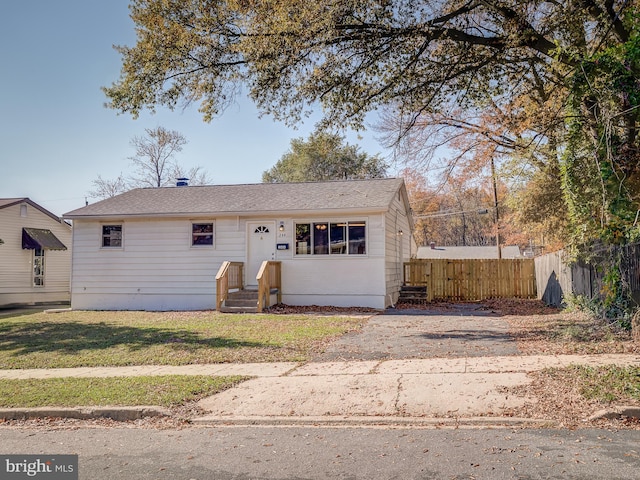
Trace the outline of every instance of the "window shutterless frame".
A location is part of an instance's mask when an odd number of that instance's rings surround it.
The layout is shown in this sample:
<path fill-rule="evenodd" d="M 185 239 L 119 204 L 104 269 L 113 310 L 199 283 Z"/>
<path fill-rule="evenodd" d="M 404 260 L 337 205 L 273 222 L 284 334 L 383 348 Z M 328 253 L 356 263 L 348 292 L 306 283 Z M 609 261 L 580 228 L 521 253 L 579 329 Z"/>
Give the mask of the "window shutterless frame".
<path fill-rule="evenodd" d="M 332 221 L 296 222 L 294 226 L 295 236 L 295 246 L 294 255 L 299 256 L 326 256 L 347 255 L 351 256 L 367 254 L 367 233 L 365 220 L 357 221 Z"/>
<path fill-rule="evenodd" d="M 212 247 L 214 244 L 214 238 L 215 234 L 214 229 L 214 222 L 202 222 L 191 222 L 191 236 L 190 245 L 193 247 L 208 246 Z"/>
<path fill-rule="evenodd" d="M 123 242 L 123 224 L 102 224 L 101 227 L 101 248 L 122 248 Z"/>
<path fill-rule="evenodd" d="M 44 287 L 45 271 L 45 250 L 41 248 L 37 248 L 33 250 L 33 281 L 32 283 L 34 287 Z"/>

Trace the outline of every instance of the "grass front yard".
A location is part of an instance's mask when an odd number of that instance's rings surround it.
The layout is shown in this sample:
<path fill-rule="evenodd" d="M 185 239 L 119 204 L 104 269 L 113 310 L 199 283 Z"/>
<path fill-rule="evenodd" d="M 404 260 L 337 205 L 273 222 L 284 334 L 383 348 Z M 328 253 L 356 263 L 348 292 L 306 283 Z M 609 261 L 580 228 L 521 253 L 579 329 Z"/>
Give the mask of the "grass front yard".
<path fill-rule="evenodd" d="M 0 408 L 23 408 L 49 406 L 62 407 L 89 406 L 121 406 L 154 405 L 169 407 L 181 405 L 235 386 L 246 378 L 237 376 L 224 377 L 167 375 L 163 376 L 118 377 L 104 378 L 67 378 L 0 380 Z"/>
<path fill-rule="evenodd" d="M 359 329 L 366 320 L 366 316 L 345 316 L 257 314 L 237 315 L 214 312 L 121 312 L 71 311 L 52 314 L 35 313 L 11 316 L 0 314 L 0 369 L 77 367 L 84 366 L 175 365 L 236 362 L 304 361 L 323 349 L 324 345 L 342 334 Z M 157 405 L 177 407 L 229 388 L 244 380 L 243 377 L 177 376 L 151 376 L 153 377 L 71 378 L 0 380 L 0 407 Z"/>
<path fill-rule="evenodd" d="M 51 368 L 89 366 L 170 365 L 241 362 L 305 361 L 321 350 L 326 343 L 339 336 L 358 329 L 366 322 L 366 316 L 283 315 L 273 314 L 224 314 L 216 312 L 184 312 L 70 311 L 52 314 L 36 313 L 17 316 L 0 316 L 0 369 Z"/>

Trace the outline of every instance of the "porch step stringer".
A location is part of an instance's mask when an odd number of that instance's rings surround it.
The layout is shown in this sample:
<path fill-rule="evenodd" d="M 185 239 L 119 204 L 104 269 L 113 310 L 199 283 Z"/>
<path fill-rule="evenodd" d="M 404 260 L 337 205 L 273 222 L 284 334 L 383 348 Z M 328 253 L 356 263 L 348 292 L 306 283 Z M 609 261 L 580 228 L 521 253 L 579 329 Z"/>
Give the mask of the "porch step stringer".
<path fill-rule="evenodd" d="M 427 288 L 423 286 L 409 286 L 405 285 L 401 287 L 399 295 L 398 303 L 420 304 L 427 303 L 428 296 L 427 293 Z"/>
<path fill-rule="evenodd" d="M 228 297 L 220 309 L 220 312 L 225 313 L 257 313 L 258 309 L 257 307 L 258 301 L 258 289 L 242 289 L 233 292 L 229 292 Z"/>

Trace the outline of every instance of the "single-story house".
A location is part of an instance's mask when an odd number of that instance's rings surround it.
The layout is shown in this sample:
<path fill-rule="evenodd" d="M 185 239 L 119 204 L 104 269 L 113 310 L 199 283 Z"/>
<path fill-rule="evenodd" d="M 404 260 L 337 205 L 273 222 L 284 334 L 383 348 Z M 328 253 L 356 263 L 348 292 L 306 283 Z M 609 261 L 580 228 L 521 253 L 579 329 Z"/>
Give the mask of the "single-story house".
<path fill-rule="evenodd" d="M 360 306 L 382 309 L 396 301 L 402 284 L 402 265 L 412 254 L 412 221 L 406 188 L 403 179 L 373 179 L 369 180 L 205 186 L 184 186 L 136 189 L 64 214 L 64 218 L 73 220 L 72 309 L 174 310 L 214 309 L 216 305 L 216 275 L 223 262 L 241 262 L 244 266 L 244 287 L 255 287 L 257 274 L 263 261 L 281 261 L 281 302 L 292 305 Z"/>
<path fill-rule="evenodd" d="M 71 244 L 72 228 L 68 223 L 28 198 L 1 198 L 0 203 L 0 237 L 4 241 L 0 248 L 0 306 L 19 305 L 29 305 L 51 303 L 66 303 L 70 301 Z"/>
<path fill-rule="evenodd" d="M 464 259 L 498 259 L 498 251 L 496 246 L 437 246 L 431 243 L 431 245 L 418 247 L 416 257 L 419 259 L 447 259 L 451 260 Z M 506 259 L 523 258 L 517 245 L 505 246 L 501 247 L 501 258 Z"/>

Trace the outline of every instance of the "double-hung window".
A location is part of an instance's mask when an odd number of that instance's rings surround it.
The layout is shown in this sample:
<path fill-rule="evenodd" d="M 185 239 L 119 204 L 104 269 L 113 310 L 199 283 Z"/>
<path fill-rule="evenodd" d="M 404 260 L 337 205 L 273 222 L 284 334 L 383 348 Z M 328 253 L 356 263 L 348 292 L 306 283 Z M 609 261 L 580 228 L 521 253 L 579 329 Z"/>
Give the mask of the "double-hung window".
<path fill-rule="evenodd" d="M 319 222 L 299 223 L 295 224 L 296 240 L 296 246 L 295 251 L 296 255 L 363 255 L 367 254 L 366 241 L 366 221 L 346 221 L 344 222 Z"/>
<path fill-rule="evenodd" d="M 121 223 L 116 225 L 102 225 L 102 239 L 101 246 L 105 248 L 109 248 L 114 247 L 118 248 L 122 247 L 122 227 Z"/>
<path fill-rule="evenodd" d="M 191 228 L 191 246 L 213 246 L 214 242 L 214 227 L 213 223 L 206 223 L 192 223 Z"/>

